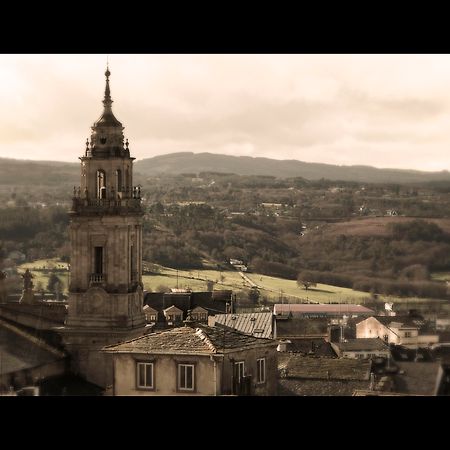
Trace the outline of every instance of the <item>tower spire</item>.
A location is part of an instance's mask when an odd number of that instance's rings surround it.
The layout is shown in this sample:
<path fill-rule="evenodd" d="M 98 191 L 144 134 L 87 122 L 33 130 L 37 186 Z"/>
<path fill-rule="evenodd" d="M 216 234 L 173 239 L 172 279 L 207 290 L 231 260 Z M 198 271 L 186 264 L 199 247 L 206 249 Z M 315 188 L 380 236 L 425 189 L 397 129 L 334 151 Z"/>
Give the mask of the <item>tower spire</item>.
<path fill-rule="evenodd" d="M 109 65 L 107 62 L 107 66 L 105 74 L 106 79 L 105 94 L 103 102 L 105 110 L 106 111 L 104 112 L 111 111 L 112 103 L 113 102 L 111 98 L 110 92 L 109 79 L 111 73 L 109 69 Z"/>

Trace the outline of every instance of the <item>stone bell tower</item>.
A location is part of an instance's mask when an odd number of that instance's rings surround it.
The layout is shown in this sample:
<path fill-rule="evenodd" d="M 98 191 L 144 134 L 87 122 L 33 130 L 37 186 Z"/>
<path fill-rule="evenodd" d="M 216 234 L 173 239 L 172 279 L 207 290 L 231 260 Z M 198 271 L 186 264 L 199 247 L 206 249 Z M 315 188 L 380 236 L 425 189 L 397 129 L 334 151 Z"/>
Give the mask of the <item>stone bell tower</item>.
<path fill-rule="evenodd" d="M 92 126 L 91 140 L 86 142 L 86 149 L 81 159 L 81 185 L 74 188 L 70 228 L 71 253 L 68 313 L 65 326 L 61 331 L 66 347 L 72 356 L 72 370 L 95 384 L 106 386 L 112 383 L 112 361 L 99 350 L 104 346 L 139 336 L 145 333 L 145 316 L 143 311 L 142 256 L 142 216 L 140 188 L 133 186 L 133 159 L 130 155 L 128 140 L 124 143 L 123 127 L 113 114 L 109 82 L 110 72 L 107 67 L 103 114 Z"/>

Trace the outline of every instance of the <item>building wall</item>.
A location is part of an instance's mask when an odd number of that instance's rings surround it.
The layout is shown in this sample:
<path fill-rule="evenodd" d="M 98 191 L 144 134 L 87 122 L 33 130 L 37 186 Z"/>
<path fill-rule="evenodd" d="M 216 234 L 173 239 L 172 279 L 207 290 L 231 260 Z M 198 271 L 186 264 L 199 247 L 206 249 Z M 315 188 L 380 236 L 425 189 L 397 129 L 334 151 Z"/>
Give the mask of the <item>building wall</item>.
<path fill-rule="evenodd" d="M 400 344 L 400 337 L 396 335 L 393 331 L 382 324 L 379 321 L 372 317 L 371 317 L 357 324 L 356 325 L 356 338 L 375 338 L 377 337 L 386 342 L 383 336 L 388 335 L 388 343 Z"/>
<path fill-rule="evenodd" d="M 138 215 L 112 215 L 86 216 L 78 215 L 72 217 L 70 225 L 70 237 L 72 248 L 71 257 L 70 292 L 84 291 L 89 288 L 89 275 L 94 272 L 94 246 L 100 246 L 104 247 L 103 264 L 107 290 L 113 292 L 125 292 L 132 283 L 130 269 L 130 247 L 133 246 L 135 250 L 134 259 L 134 267 L 138 274 L 137 281 L 141 281 L 142 268 L 141 263 L 142 218 Z"/>
<path fill-rule="evenodd" d="M 238 361 L 244 361 L 246 375 L 252 375 L 250 395 L 277 395 L 277 375 L 278 365 L 276 347 L 275 343 L 273 347 L 263 347 L 228 353 L 223 357 L 219 355 L 162 355 L 114 354 L 114 395 L 136 395 L 140 396 L 157 395 L 233 395 L 233 371 L 234 363 Z M 195 392 L 180 392 L 177 388 L 177 372 L 179 363 L 191 363 L 195 365 Z M 137 388 L 137 362 L 154 362 L 154 389 L 150 390 Z M 257 359 L 262 357 L 266 358 L 266 382 L 262 384 L 256 383 Z"/>
<path fill-rule="evenodd" d="M 60 330 L 65 346 L 71 357 L 71 368 L 72 372 L 83 377 L 88 381 L 101 387 L 105 388 L 113 384 L 113 360 L 110 354 L 102 352 L 102 348 L 106 346 L 115 344 L 136 338 L 150 331 L 144 328 L 139 328 L 131 330 L 87 330 L 79 329 L 61 328 Z"/>
<path fill-rule="evenodd" d="M 371 351 L 349 351 L 343 352 L 341 356 L 344 358 L 357 359 L 368 359 L 372 357 L 381 357 L 388 358 L 390 353 L 389 350 L 375 350 Z"/>
<path fill-rule="evenodd" d="M 233 378 L 233 373 L 234 363 L 240 361 L 244 361 L 245 375 L 251 375 L 251 395 L 263 396 L 268 395 L 277 395 L 278 361 L 277 343 L 270 347 L 268 346 L 244 350 L 226 354 L 224 358 L 223 367 L 222 393 L 226 395 L 232 394 Z M 257 384 L 257 358 L 266 358 L 266 382 L 263 384 Z"/>
<path fill-rule="evenodd" d="M 215 395 L 215 381 L 214 364 L 209 355 L 148 355 L 126 354 L 114 354 L 114 395 L 121 395 L 145 396 L 158 395 Z M 180 392 L 177 388 L 177 372 L 179 363 L 195 364 L 195 392 Z M 154 389 L 152 390 L 137 388 L 137 362 L 154 362 Z M 220 381 L 220 372 L 217 377 Z M 217 364 L 216 369 L 220 370 Z"/>
<path fill-rule="evenodd" d="M 368 359 L 372 357 L 387 357 L 391 354 L 389 349 L 377 350 L 361 350 L 345 351 L 341 351 L 338 343 L 330 343 L 333 349 L 339 357 L 345 358 L 356 359 Z"/>
<path fill-rule="evenodd" d="M 371 338 L 378 337 L 384 341 L 384 335 L 388 334 L 388 343 L 391 343 L 417 349 L 418 346 L 427 346 L 439 342 L 439 335 L 419 335 L 418 328 L 394 328 L 390 329 L 380 323 L 375 318 L 371 317 L 361 322 L 356 325 L 356 338 Z"/>

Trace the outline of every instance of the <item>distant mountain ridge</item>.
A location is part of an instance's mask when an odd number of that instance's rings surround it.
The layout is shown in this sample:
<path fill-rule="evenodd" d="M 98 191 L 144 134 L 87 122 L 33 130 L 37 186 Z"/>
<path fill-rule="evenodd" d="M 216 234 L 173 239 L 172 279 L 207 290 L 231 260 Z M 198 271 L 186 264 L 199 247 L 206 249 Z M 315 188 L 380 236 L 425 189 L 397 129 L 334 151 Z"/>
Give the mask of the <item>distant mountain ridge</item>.
<path fill-rule="evenodd" d="M 328 164 L 304 162 L 297 160 L 278 160 L 260 157 L 238 156 L 232 156 L 220 154 L 184 152 L 156 156 L 151 158 L 141 160 L 136 162 L 136 171 L 144 175 L 153 175 L 171 173 L 175 174 L 186 173 L 215 172 L 233 173 L 240 175 L 270 175 L 282 178 L 295 177 L 300 177 L 310 180 L 317 180 L 323 178 L 333 180 L 348 181 L 394 183 L 407 183 L 437 181 L 450 181 L 450 172 L 446 171 L 436 172 L 426 172 L 402 169 L 381 169 L 369 166 L 341 166 Z"/>
<path fill-rule="evenodd" d="M 425 172 L 413 170 L 393 169 L 381 169 L 368 166 L 341 166 L 328 164 L 303 162 L 298 160 L 278 160 L 260 157 L 236 156 L 208 153 L 181 152 L 161 155 L 141 160 L 135 162 L 136 181 L 143 176 L 148 176 L 172 174 L 210 172 L 231 173 L 239 175 L 248 175 L 275 176 L 280 178 L 301 177 L 310 180 L 326 179 L 344 181 L 352 181 L 372 183 L 417 183 L 435 181 L 450 181 L 450 172 L 446 171 L 436 172 Z M 60 184 L 79 185 L 80 167 L 78 162 L 69 163 L 65 162 L 22 160 L 6 158 L 0 158 L 0 185 L 56 185 Z"/>

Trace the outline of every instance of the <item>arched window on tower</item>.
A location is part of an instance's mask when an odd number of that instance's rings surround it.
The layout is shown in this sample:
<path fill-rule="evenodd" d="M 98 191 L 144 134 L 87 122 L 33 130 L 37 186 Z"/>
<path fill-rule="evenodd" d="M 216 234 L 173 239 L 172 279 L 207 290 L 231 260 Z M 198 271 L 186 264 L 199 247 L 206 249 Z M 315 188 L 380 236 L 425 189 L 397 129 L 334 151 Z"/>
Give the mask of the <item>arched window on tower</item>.
<path fill-rule="evenodd" d="M 97 198 L 101 199 L 105 199 L 106 197 L 106 175 L 104 171 L 102 170 L 98 170 L 97 173 Z"/>
<path fill-rule="evenodd" d="M 117 169 L 115 175 L 116 173 L 116 191 L 118 192 L 122 192 L 122 173 L 120 169 Z"/>

